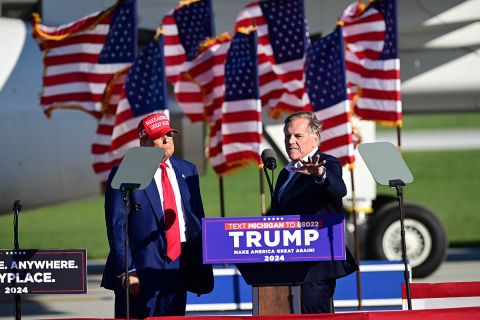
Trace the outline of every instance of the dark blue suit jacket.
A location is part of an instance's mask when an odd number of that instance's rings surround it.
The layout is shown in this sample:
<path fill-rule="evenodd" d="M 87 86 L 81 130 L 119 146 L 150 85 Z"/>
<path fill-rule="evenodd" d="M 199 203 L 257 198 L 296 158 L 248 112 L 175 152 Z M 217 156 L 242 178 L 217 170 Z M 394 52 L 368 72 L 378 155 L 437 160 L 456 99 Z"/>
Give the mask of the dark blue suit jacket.
<path fill-rule="evenodd" d="M 279 190 L 285 182 L 290 173 L 284 168 L 280 173 L 275 188 L 272 201 L 270 215 L 303 215 L 326 214 L 343 214 L 342 205 L 342 199 L 347 193 L 346 187 L 342 177 L 342 169 L 341 164 L 337 158 L 323 153 L 317 152 L 320 156 L 320 161 L 326 160 L 326 177 L 323 181 L 317 182 L 313 176 L 299 173 L 295 173 L 280 197 L 278 196 Z M 319 280 L 334 279 L 345 276 L 356 271 L 358 267 L 347 248 L 347 259 L 344 261 L 329 261 L 316 263 L 309 273 L 306 282 Z"/>
<path fill-rule="evenodd" d="M 158 190 L 154 178 L 146 189 L 133 192 L 131 199 L 131 205 L 135 204 L 139 205 L 139 209 L 129 214 L 129 251 L 128 258 L 129 270 L 136 270 L 142 290 L 173 292 L 188 291 L 200 294 L 210 292 L 213 288 L 213 274 L 211 265 L 202 265 L 202 238 L 201 219 L 205 216 L 200 192 L 198 172 L 194 164 L 172 156 L 170 160 L 176 175 L 180 192 L 182 196 L 182 204 L 187 230 L 187 242 L 182 248 L 181 258 L 173 262 L 167 261 L 166 252 L 166 246 L 165 223 Z M 115 167 L 111 172 L 108 181 L 108 185 L 105 195 L 105 217 L 110 250 L 107 260 L 102 281 L 102 286 L 112 290 L 117 287 L 119 276 L 125 273 L 125 250 L 124 239 L 125 215 L 124 192 L 112 189 L 110 184 L 117 170 Z"/>

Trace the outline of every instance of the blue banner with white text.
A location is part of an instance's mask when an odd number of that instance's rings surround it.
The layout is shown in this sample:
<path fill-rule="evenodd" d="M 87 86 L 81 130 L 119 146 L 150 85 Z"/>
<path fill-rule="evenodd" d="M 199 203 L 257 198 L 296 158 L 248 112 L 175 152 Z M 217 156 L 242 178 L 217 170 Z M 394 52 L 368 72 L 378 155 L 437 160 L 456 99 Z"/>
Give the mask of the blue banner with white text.
<path fill-rule="evenodd" d="M 203 218 L 203 262 L 209 264 L 226 263 L 288 262 L 345 260 L 345 227 L 343 214 L 330 214 L 326 215 L 300 215 L 218 218 Z"/>

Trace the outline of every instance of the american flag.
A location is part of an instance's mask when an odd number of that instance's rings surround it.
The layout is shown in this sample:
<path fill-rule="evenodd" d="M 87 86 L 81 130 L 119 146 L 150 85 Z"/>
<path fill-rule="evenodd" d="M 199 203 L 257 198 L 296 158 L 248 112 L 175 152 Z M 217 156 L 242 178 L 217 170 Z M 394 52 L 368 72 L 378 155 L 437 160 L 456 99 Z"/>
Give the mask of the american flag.
<path fill-rule="evenodd" d="M 258 85 L 257 58 L 256 50 L 257 44 L 256 32 L 253 30 L 246 30 L 243 32 L 237 32 L 233 39 L 227 54 L 225 66 L 225 96 L 222 108 L 222 124 L 221 128 L 223 144 L 222 150 L 228 165 L 237 164 L 241 166 L 253 161 L 257 164 L 261 163 L 260 154 L 260 149 L 262 137 L 262 112 L 259 98 Z"/>
<path fill-rule="evenodd" d="M 213 13 L 210 0 L 194 0 L 194 1 L 178 6 L 165 15 L 162 21 L 163 27 L 165 30 L 165 54 L 166 74 L 168 81 L 174 85 L 174 89 L 177 101 L 184 113 L 189 117 L 192 122 L 205 120 L 204 115 L 204 108 L 201 91 L 199 85 L 192 81 L 191 77 L 182 71 L 188 68 L 187 64 L 194 59 L 198 55 L 200 48 L 200 44 L 207 39 L 213 37 L 214 33 Z"/>
<path fill-rule="evenodd" d="M 307 40 L 307 29 L 305 17 L 303 0 L 265 0 L 251 3 L 242 9 L 237 18 L 235 30 L 252 25 L 257 26 L 258 40 L 259 79 L 260 93 L 263 108 L 273 117 L 278 117 L 282 111 L 291 112 L 312 109 L 304 85 L 304 74 L 303 70 Z"/>
<path fill-rule="evenodd" d="M 89 15 L 77 21 L 56 27 L 47 26 L 40 23 L 39 15 L 33 15 L 33 37 L 37 40 L 44 57 L 44 65 L 43 86 L 40 101 L 44 112 L 47 116 L 51 115 L 52 110 L 60 108 L 83 110 L 99 119 L 102 115 L 102 96 L 108 81 L 112 75 L 130 65 L 136 54 L 136 0 L 124 0 L 104 11 Z"/>
<path fill-rule="evenodd" d="M 397 13 L 395 0 L 378 0 L 370 3 L 365 9 L 360 1 L 351 5 L 345 10 L 341 19 L 344 23 L 344 40 L 346 44 L 346 58 L 347 80 L 354 96 L 354 111 L 360 117 L 367 120 L 373 120 L 396 125 L 401 125 L 402 115 L 402 109 L 400 93 L 400 64 L 397 39 Z"/>
<path fill-rule="evenodd" d="M 354 146 L 352 142 L 352 128 L 350 120 L 350 104 L 348 98 L 345 71 L 345 62 L 343 41 L 342 34 L 342 28 L 338 25 L 334 32 L 318 40 L 312 42 L 307 51 L 305 69 L 307 90 L 317 118 L 323 123 L 321 135 L 321 139 L 320 150 L 337 157 L 344 164 L 353 163 L 355 159 L 354 154 Z"/>
<path fill-rule="evenodd" d="M 137 127 L 141 119 L 152 112 L 162 112 L 168 115 L 165 70 L 163 56 L 163 37 L 159 36 L 156 40 L 147 45 L 135 60 L 130 69 L 125 69 L 113 76 L 109 84 L 104 98 L 109 110 L 99 122 L 96 136 L 91 146 L 92 162 L 94 171 L 102 182 L 106 182 L 111 168 L 120 163 L 127 150 L 131 147 L 140 145 L 137 133 Z"/>
<path fill-rule="evenodd" d="M 218 175 L 222 175 L 233 169 L 228 163 L 223 153 L 222 126 L 222 106 L 224 99 L 224 94 L 225 88 L 224 84 L 225 62 L 228 50 L 231 43 L 231 38 L 224 35 L 212 42 L 210 46 L 200 53 L 189 65 L 188 73 L 196 83 L 198 83 L 201 89 L 203 102 L 205 107 L 205 114 L 209 127 L 208 155 L 211 165 Z"/>

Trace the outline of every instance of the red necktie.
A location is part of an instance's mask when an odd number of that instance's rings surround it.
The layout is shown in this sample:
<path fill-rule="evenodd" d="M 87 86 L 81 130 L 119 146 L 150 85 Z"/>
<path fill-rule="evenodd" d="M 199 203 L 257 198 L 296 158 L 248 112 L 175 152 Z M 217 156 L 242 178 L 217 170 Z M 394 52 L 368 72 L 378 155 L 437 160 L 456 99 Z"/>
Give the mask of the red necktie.
<path fill-rule="evenodd" d="M 176 260 L 180 256 L 181 250 L 181 244 L 180 231 L 178 219 L 177 214 L 177 210 L 174 192 L 171 184 L 167 174 L 167 164 L 161 161 L 160 166 L 162 168 L 161 179 L 163 195 L 164 213 L 166 228 L 167 250 L 167 257 L 172 261 Z"/>

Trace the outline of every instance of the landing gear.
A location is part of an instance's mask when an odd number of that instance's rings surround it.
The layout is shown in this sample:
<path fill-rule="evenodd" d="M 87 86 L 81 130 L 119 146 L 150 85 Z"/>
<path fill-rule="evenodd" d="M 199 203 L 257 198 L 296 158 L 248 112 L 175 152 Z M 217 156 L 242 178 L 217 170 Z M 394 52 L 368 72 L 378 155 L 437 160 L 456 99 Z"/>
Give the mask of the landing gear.
<path fill-rule="evenodd" d="M 413 277 L 418 278 L 427 276 L 434 272 L 441 264 L 445 258 L 448 245 L 446 233 L 442 224 L 438 218 L 429 210 L 421 206 L 409 203 L 405 203 L 404 214 L 405 233 L 407 254 Z M 400 223 L 397 203 L 391 202 L 380 208 L 369 221 L 369 226 L 366 237 L 367 239 L 366 247 L 371 258 L 375 259 L 402 260 L 402 254 L 400 232 Z"/>

